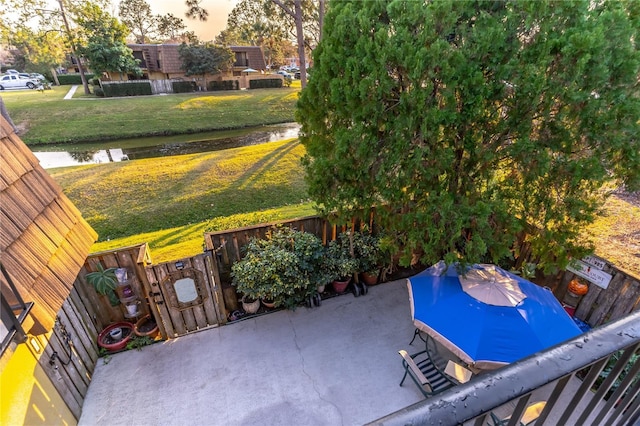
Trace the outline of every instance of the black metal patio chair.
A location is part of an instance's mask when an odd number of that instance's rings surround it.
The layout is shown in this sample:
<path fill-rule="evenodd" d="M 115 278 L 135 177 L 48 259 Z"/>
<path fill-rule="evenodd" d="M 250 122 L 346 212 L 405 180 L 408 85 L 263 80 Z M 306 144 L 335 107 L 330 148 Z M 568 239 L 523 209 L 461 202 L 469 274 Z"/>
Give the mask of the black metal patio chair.
<path fill-rule="evenodd" d="M 424 396 L 429 397 L 444 391 L 456 385 L 457 384 L 440 369 L 432 359 L 429 351 L 425 350 L 412 355 L 410 355 L 404 350 L 400 350 L 399 353 L 403 359 L 402 361 L 405 372 L 400 385 L 401 387 L 408 374 Z"/>

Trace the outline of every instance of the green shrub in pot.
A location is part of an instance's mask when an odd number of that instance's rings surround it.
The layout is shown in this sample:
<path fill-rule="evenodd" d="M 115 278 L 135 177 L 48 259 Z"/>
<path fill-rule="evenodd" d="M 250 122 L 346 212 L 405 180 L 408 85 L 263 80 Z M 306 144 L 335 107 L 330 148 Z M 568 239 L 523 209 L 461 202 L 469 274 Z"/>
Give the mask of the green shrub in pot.
<path fill-rule="evenodd" d="M 358 271 L 359 266 L 359 262 L 352 256 L 351 251 L 349 237 L 348 233 L 342 233 L 336 240 L 332 241 L 327 245 L 325 259 L 324 257 L 322 266 L 327 272 L 332 281 L 349 278 Z"/>
<path fill-rule="evenodd" d="M 380 237 L 376 236 L 369 232 L 367 228 L 363 227 L 362 231 L 354 232 L 352 236 L 354 255 L 358 262 L 358 271 L 368 273 L 373 275 L 377 275 L 384 262 L 384 254 L 380 246 Z"/>
<path fill-rule="evenodd" d="M 266 239 L 252 239 L 245 248 L 246 252 L 245 257 L 232 265 L 232 282 L 240 293 L 255 299 L 269 299 L 273 301 L 276 307 L 282 306 L 293 310 L 300 303 L 316 292 L 317 283 L 321 278 L 318 270 L 324 251 L 321 240 L 312 234 L 299 231 L 284 227 L 279 227 L 269 234 Z"/>

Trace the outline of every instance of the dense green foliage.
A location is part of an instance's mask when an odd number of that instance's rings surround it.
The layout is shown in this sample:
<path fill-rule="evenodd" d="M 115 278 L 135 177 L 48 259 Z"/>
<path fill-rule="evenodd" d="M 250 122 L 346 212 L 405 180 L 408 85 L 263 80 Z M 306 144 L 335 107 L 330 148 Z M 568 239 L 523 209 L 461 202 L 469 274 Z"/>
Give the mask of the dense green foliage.
<path fill-rule="evenodd" d="M 209 43 L 201 44 L 190 44 L 182 43 L 178 49 L 180 58 L 182 62 L 182 68 L 187 76 L 195 75 L 216 74 L 226 70 L 233 64 L 234 56 L 229 48 L 215 45 Z"/>
<path fill-rule="evenodd" d="M 232 265 L 232 271 L 233 283 L 239 292 L 254 299 L 268 299 L 273 301 L 275 305 L 293 309 L 308 297 L 316 293 L 316 288 L 328 282 L 321 266 L 326 254 L 321 240 L 316 236 L 310 233 L 293 230 L 287 227 L 279 228 L 268 234 L 266 239 L 253 238 L 245 248 L 246 252 L 244 258 Z"/>
<path fill-rule="evenodd" d="M 102 87 L 105 97 L 131 96 L 152 95 L 151 84 L 147 81 L 139 81 L 137 82 L 113 82 L 103 83 Z"/>
<path fill-rule="evenodd" d="M 58 80 L 61 86 L 62 85 L 81 85 L 82 83 L 81 77 L 80 74 L 61 74 L 59 75 L 58 76 Z M 89 73 L 85 73 L 85 77 L 89 80 L 89 79 L 93 78 L 93 74 Z"/>
<path fill-rule="evenodd" d="M 172 88 L 174 93 L 187 93 L 196 91 L 197 86 L 196 86 L 195 82 L 191 81 L 172 81 Z"/>
<path fill-rule="evenodd" d="M 83 6 L 82 12 L 75 21 L 83 30 L 84 38 L 76 51 L 87 60 L 92 71 L 99 76 L 106 72 L 142 75 L 142 71 L 138 66 L 138 62 L 133 56 L 132 50 L 126 46 L 126 37 L 129 30 L 115 18 L 102 10 L 99 6 L 88 3 Z"/>
<path fill-rule="evenodd" d="M 443 258 L 450 262 L 500 261 L 510 257 L 515 237 L 528 240 L 533 254 L 546 268 L 566 264 L 570 256 L 581 256 L 590 246 L 578 236 L 584 225 L 592 221 L 602 200 L 600 189 L 608 182 L 637 189 L 640 182 L 640 99 L 638 95 L 640 4 L 636 2 L 567 2 L 531 1 L 509 2 L 445 1 L 420 2 L 402 1 L 343 1 L 331 3 L 321 43 L 314 53 L 314 77 L 302 92 L 297 116 L 302 125 L 301 140 L 308 152 L 305 164 L 310 193 L 324 211 L 337 211 L 337 218 L 350 218 L 353 212 L 377 206 L 377 221 L 387 231 L 387 238 L 402 252 L 401 263 L 432 264 Z"/>
<path fill-rule="evenodd" d="M 278 78 L 268 79 L 251 80 L 249 81 L 250 85 L 250 89 L 269 88 L 283 88 L 283 83 L 282 79 Z"/>
<path fill-rule="evenodd" d="M 208 90 L 212 91 L 229 90 L 239 90 L 239 82 L 236 80 L 224 80 L 222 81 L 212 81 L 208 83 Z"/>

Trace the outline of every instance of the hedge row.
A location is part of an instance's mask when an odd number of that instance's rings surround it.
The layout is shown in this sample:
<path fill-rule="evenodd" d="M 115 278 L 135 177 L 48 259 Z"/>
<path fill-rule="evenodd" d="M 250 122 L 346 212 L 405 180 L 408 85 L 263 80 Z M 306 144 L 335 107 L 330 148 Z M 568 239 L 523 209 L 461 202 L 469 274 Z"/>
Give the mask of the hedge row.
<path fill-rule="evenodd" d="M 196 82 L 192 81 L 172 81 L 172 88 L 174 93 L 182 93 L 193 92 L 197 90 Z"/>
<path fill-rule="evenodd" d="M 209 91 L 230 90 L 239 90 L 239 82 L 236 80 L 224 80 L 222 81 L 213 81 L 209 82 L 207 88 Z"/>
<path fill-rule="evenodd" d="M 269 79 L 251 80 L 249 81 L 250 85 L 249 84 L 250 89 L 269 88 L 283 88 L 283 83 L 282 79 Z"/>
<path fill-rule="evenodd" d="M 134 83 L 115 83 L 103 84 L 102 88 L 106 97 L 128 96 L 152 95 L 151 84 L 148 82 L 136 82 Z"/>
<path fill-rule="evenodd" d="M 82 84 L 82 82 L 80 74 L 58 74 L 58 80 L 61 85 L 78 85 Z M 95 76 L 91 73 L 85 73 L 85 76 L 88 82 Z"/>

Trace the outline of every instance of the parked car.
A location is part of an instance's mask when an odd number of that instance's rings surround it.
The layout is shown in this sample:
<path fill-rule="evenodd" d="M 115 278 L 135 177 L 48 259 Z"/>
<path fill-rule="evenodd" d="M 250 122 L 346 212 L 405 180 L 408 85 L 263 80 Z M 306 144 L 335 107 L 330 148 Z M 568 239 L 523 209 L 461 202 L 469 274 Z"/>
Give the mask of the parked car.
<path fill-rule="evenodd" d="M 276 73 L 280 75 L 281 75 L 285 78 L 293 79 L 292 78 L 294 77 L 291 74 L 286 71 L 281 70 Z"/>
<path fill-rule="evenodd" d="M 17 88 L 26 88 L 33 89 L 41 84 L 38 81 L 30 78 L 26 78 L 22 77 L 17 74 L 8 74 L 0 77 L 0 90 L 10 89 Z"/>
<path fill-rule="evenodd" d="M 42 82 L 46 82 L 46 77 L 43 75 L 39 73 L 32 73 L 28 76 L 32 79 L 34 79 Z"/>
<path fill-rule="evenodd" d="M 296 71 L 294 74 L 294 78 L 296 79 L 300 79 L 301 78 L 301 74 L 300 71 Z M 306 74 L 308 79 L 310 76 L 310 69 L 307 69 Z"/>

